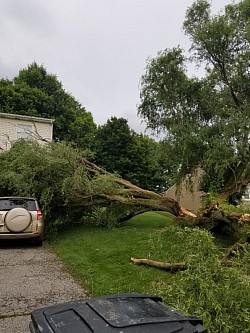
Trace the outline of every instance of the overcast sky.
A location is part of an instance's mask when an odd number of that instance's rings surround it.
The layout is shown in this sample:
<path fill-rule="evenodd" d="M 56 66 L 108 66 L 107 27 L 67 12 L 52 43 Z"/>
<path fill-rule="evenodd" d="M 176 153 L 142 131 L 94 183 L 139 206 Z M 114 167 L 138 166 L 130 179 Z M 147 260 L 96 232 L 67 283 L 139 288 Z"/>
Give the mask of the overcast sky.
<path fill-rule="evenodd" d="M 147 58 L 156 56 L 158 51 L 180 45 L 184 49 L 188 49 L 190 45 L 188 38 L 183 34 L 182 27 L 186 10 L 195 1 L 191 0 L 0 0 L 0 77 L 11 79 L 18 74 L 19 70 L 26 67 L 34 61 L 46 68 L 49 73 L 55 74 L 67 92 L 71 93 L 86 109 L 92 113 L 94 120 L 97 124 L 103 124 L 112 116 L 123 117 L 128 119 L 130 127 L 140 132 L 144 130 L 144 126 L 140 125 L 141 120 L 137 116 L 137 110 L 136 106 L 139 102 L 139 86 L 140 77 L 144 74 Z M 212 9 L 215 14 L 231 1 L 227 0 L 212 0 Z"/>

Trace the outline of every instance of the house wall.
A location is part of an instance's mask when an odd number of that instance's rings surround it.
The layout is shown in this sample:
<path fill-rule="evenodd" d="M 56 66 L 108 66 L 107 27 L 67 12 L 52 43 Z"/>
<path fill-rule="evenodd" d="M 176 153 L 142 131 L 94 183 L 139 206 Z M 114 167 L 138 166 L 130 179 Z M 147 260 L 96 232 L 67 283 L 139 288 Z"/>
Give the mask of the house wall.
<path fill-rule="evenodd" d="M 204 194 L 204 192 L 200 191 L 199 188 L 199 182 L 201 175 L 202 177 L 202 173 L 201 169 L 198 169 L 197 171 L 191 179 L 192 180 L 183 180 L 180 185 L 181 186 L 177 189 L 177 185 L 174 185 L 167 190 L 166 192 L 166 196 L 175 200 L 179 203 L 179 205 L 189 210 L 194 213 L 197 213 L 201 205 L 201 199 Z"/>
<path fill-rule="evenodd" d="M 246 187 L 245 192 L 242 198 L 242 204 L 249 207 L 250 205 L 250 184 Z"/>
<path fill-rule="evenodd" d="M 52 141 L 53 129 L 53 121 L 49 119 L 25 116 L 8 114 L 0 113 L 0 150 L 6 150 L 10 149 L 12 143 L 18 139 L 17 134 L 18 130 L 23 126 L 21 125 L 31 126 L 31 134 L 32 138 L 42 143 L 44 142 L 43 139 L 48 141 Z"/>
<path fill-rule="evenodd" d="M 197 213 L 201 205 L 202 197 L 206 194 L 199 190 L 199 183 L 202 176 L 202 170 L 197 168 L 197 171 L 191 179 L 191 183 L 187 180 L 182 181 L 179 188 L 175 185 L 169 188 L 166 192 L 166 196 L 175 200 L 179 203 L 179 205 L 191 211 L 192 212 Z M 246 206 L 250 206 L 250 184 L 246 187 L 245 194 L 242 198 L 242 204 Z M 192 189 L 190 191 L 190 184 Z"/>

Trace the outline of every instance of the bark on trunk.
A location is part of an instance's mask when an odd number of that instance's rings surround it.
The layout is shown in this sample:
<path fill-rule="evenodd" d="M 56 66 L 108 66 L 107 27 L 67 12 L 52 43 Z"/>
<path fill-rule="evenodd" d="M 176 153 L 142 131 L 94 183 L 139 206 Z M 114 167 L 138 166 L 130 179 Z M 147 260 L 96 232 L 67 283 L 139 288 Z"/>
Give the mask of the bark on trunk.
<path fill-rule="evenodd" d="M 174 272 L 184 270 L 188 269 L 184 262 L 179 263 L 175 263 L 171 264 L 171 263 L 160 262 L 148 259 L 139 259 L 131 257 L 131 262 L 137 265 L 143 265 L 150 266 L 162 269 L 168 271 Z"/>
<path fill-rule="evenodd" d="M 250 175 L 249 162 L 248 160 L 246 161 L 241 161 L 235 170 L 232 169 L 229 177 L 226 177 L 225 182 L 225 183 L 219 194 L 220 194 L 221 198 L 228 200 L 230 197 L 241 192 L 243 188 L 247 186 L 250 182 Z"/>
<path fill-rule="evenodd" d="M 90 177 L 101 175 L 107 175 L 111 177 L 114 184 L 112 191 L 104 193 L 97 193 L 89 195 L 79 189 L 76 194 L 76 200 L 80 206 L 107 205 L 111 202 L 116 202 L 127 208 L 127 213 L 121 219 L 122 222 L 134 216 L 142 213 L 148 211 L 156 210 L 169 212 L 174 215 L 181 224 L 203 228 L 210 231 L 214 231 L 222 226 L 227 226 L 234 234 L 235 230 L 235 224 L 238 228 L 242 223 L 249 223 L 250 217 L 248 214 L 234 214 L 221 211 L 216 205 L 215 205 L 204 211 L 204 213 L 198 217 L 179 205 L 177 201 L 167 197 L 148 190 L 143 189 L 118 176 L 116 176 L 99 167 L 93 163 L 83 158 L 82 162 Z M 239 180 L 242 175 L 243 171 L 247 166 L 242 162 L 236 174 L 234 174 L 235 178 L 236 179 L 230 178 L 224 188 L 224 196 L 235 191 L 235 185 L 234 180 L 238 182 L 238 188 L 244 185 L 242 180 L 239 184 Z"/>
<path fill-rule="evenodd" d="M 82 163 L 91 176 L 101 174 L 110 175 L 112 178 L 115 186 L 111 193 L 98 193 L 87 196 L 85 192 L 81 192 L 81 189 L 78 190 L 76 199 L 84 206 L 91 206 L 95 204 L 104 204 L 108 202 L 117 202 L 128 207 L 131 211 L 130 218 L 136 214 L 142 213 L 151 210 L 157 210 L 169 212 L 175 216 L 196 216 L 184 208 L 179 205 L 177 201 L 167 197 L 148 190 L 143 189 L 118 176 L 115 176 L 91 162 L 83 158 Z"/>

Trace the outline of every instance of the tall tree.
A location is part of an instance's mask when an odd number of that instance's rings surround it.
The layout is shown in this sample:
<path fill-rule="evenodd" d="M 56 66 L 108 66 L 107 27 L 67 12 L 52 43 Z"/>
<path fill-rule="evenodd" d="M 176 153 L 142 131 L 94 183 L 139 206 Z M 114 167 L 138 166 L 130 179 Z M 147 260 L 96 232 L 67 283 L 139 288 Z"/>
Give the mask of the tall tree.
<path fill-rule="evenodd" d="M 197 0 L 187 11 L 183 27 L 185 32 L 190 38 L 192 43 L 189 60 L 184 56 L 184 52 L 178 47 L 160 52 L 156 58 L 148 60 L 146 72 L 141 78 L 141 102 L 137 112 L 146 120 L 149 127 L 155 130 L 164 130 L 166 135 L 165 140 L 172 154 L 169 154 L 180 178 L 192 172 L 198 166 L 202 167 L 206 173 L 203 182 L 203 189 L 220 192 L 226 197 L 240 191 L 250 180 L 250 169 L 249 165 L 250 155 L 249 145 L 250 141 L 250 74 L 249 70 L 250 48 L 250 0 L 244 0 L 237 4 L 226 5 L 223 12 L 215 16 L 211 14 L 210 3 L 206 0 Z M 205 74 L 202 78 L 188 76 L 186 68 L 188 61 L 195 61 L 198 66 L 202 66 Z"/>
<path fill-rule="evenodd" d="M 99 165 L 105 168 L 111 172 L 115 172 L 126 178 L 126 176 L 131 168 L 130 153 L 133 141 L 132 132 L 129 127 L 127 120 L 123 118 L 111 117 L 105 125 L 99 126 L 95 136 L 94 146 L 95 156 L 95 162 Z"/>
<path fill-rule="evenodd" d="M 54 125 L 54 139 L 59 140 L 65 140 L 73 142 L 80 147 L 88 147 L 93 138 L 94 133 L 96 126 L 93 120 L 91 113 L 86 111 L 75 98 L 65 91 L 62 85 L 58 80 L 56 76 L 48 73 L 44 67 L 33 63 L 25 69 L 20 70 L 19 75 L 13 79 L 13 81 L 2 79 L 0 82 L 0 112 L 19 114 L 23 115 L 38 116 L 46 118 L 52 118 L 55 120 Z"/>
<path fill-rule="evenodd" d="M 118 173 L 119 175 L 135 184 L 144 188 L 156 191 L 161 191 L 166 185 L 166 175 L 163 171 L 161 174 L 161 167 L 158 163 L 159 159 L 159 154 L 158 143 L 144 135 L 135 133 L 129 126 L 127 120 L 123 118 L 111 117 L 106 124 L 98 127 L 93 146 L 95 154 L 94 162 L 110 172 Z"/>

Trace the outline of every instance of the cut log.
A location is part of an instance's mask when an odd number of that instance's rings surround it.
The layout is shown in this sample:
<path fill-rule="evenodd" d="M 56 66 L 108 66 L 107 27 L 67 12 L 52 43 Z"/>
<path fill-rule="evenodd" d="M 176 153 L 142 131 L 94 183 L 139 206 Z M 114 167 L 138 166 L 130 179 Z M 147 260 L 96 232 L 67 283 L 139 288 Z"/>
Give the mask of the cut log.
<path fill-rule="evenodd" d="M 160 262 L 148 259 L 139 259 L 131 257 L 131 262 L 137 265 L 143 265 L 155 267 L 164 270 L 172 272 L 180 271 L 185 270 L 187 269 L 187 265 L 184 263 L 183 262 L 179 263 L 175 263 L 171 264 L 171 263 Z"/>

